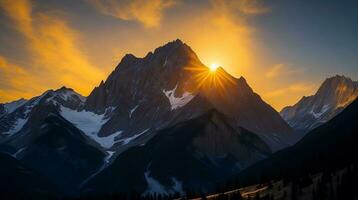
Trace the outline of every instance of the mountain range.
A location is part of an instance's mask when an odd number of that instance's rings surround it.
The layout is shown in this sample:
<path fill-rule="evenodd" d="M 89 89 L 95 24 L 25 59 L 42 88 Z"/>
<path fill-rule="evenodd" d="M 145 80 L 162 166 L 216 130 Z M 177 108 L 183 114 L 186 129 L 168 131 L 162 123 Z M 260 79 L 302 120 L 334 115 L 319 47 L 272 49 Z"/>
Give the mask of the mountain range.
<path fill-rule="evenodd" d="M 258 162 L 267 158 L 273 153 L 297 143 L 297 130 L 309 130 L 331 119 L 352 102 L 357 96 L 357 83 L 346 77 L 338 76 L 326 80 L 315 96 L 305 98 L 293 106 L 285 108 L 279 113 L 257 95 L 243 77 L 235 78 L 220 67 L 213 73 L 198 58 L 194 51 L 186 44 L 178 39 L 154 50 L 141 59 L 130 54 L 125 55 L 107 79 L 94 88 L 88 97 L 84 97 L 66 86 L 56 90 L 49 90 L 38 96 L 28 100 L 22 99 L 11 103 L 0 104 L 0 151 L 5 152 L 5 160 L 11 155 L 11 160 L 3 163 L 14 163 L 25 167 L 34 174 L 43 177 L 40 185 L 47 182 L 51 183 L 50 194 L 54 191 L 69 196 L 124 193 L 133 190 L 144 195 L 158 193 L 170 195 L 176 193 L 184 195 L 188 190 L 207 191 L 213 190 L 215 186 Z M 22 179 L 29 179 L 21 175 L 15 174 Z"/>

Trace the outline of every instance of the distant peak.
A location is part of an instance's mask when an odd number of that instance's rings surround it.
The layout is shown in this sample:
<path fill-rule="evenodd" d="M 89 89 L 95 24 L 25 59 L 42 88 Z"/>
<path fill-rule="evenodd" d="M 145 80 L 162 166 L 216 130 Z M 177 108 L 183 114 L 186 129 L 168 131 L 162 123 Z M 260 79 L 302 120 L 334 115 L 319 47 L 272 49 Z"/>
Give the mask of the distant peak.
<path fill-rule="evenodd" d="M 330 77 L 325 80 L 320 87 L 320 89 L 329 88 L 334 88 L 339 86 L 340 85 L 354 85 L 354 83 L 351 78 L 347 77 L 343 75 L 337 75 Z"/>
<path fill-rule="evenodd" d="M 351 78 L 347 77 L 343 75 L 338 75 L 337 73 L 337 75 L 327 78 L 326 81 L 339 80 L 347 80 L 352 81 Z"/>
<path fill-rule="evenodd" d="M 54 91 L 56 93 L 69 92 L 67 91 L 73 92 L 75 91 L 71 88 L 65 87 L 67 86 L 62 86 L 62 87 Z"/>

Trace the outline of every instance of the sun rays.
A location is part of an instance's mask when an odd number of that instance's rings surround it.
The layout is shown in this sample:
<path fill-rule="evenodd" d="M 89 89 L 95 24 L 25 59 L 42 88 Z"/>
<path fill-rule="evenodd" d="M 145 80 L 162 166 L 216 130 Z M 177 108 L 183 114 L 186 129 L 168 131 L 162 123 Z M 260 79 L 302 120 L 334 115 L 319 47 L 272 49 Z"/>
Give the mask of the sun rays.
<path fill-rule="evenodd" d="M 231 87 L 236 84 L 236 79 L 229 74 L 220 67 L 219 66 L 219 65 L 214 64 L 209 67 L 201 66 L 203 65 L 197 66 L 191 66 L 185 67 L 185 70 L 189 71 L 192 76 L 194 86 L 194 90 L 198 90 L 206 92 L 209 92 L 215 90 L 215 94 L 216 93 L 226 94 L 226 91 Z"/>

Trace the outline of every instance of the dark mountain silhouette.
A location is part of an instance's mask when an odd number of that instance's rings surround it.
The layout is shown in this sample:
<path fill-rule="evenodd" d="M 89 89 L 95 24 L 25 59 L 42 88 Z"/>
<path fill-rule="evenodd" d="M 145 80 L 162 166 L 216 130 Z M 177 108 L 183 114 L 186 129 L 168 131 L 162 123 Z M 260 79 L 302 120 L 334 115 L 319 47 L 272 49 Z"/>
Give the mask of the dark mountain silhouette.
<path fill-rule="evenodd" d="M 198 190 L 213 189 L 220 180 L 224 180 L 239 170 L 267 156 L 271 153 L 270 149 L 258 136 L 243 128 L 235 129 L 228 123 L 229 119 L 222 114 L 215 110 L 210 110 L 201 116 L 175 125 L 160 131 L 150 140 L 145 144 L 130 149 L 125 151 L 116 158 L 111 165 L 96 176 L 85 185 L 83 191 L 88 194 L 109 194 L 132 191 L 146 194 L 155 193 L 169 194 L 177 192 L 182 193 L 187 190 L 197 189 Z"/>
<path fill-rule="evenodd" d="M 305 176 L 306 175 L 326 171 L 333 171 L 355 163 L 356 164 L 358 160 L 356 154 L 358 150 L 358 126 L 357 122 L 358 116 L 358 100 L 356 99 L 344 110 L 330 121 L 310 131 L 303 139 L 293 146 L 278 152 L 269 157 L 269 158 L 255 164 L 247 169 L 242 171 L 237 177 L 237 181 L 242 185 L 246 185 L 255 183 L 266 182 L 270 180 L 285 179 L 292 179 Z"/>
<path fill-rule="evenodd" d="M 1 187 L 0 198 L 3 199 L 53 199 L 58 197 L 59 190 L 45 177 L 25 166 L 15 159 L 9 155 L 0 152 L 0 189 Z"/>
<path fill-rule="evenodd" d="M 62 88 L 56 91 L 49 91 L 40 96 L 29 101 L 12 113 L 1 118 L 0 121 L 7 122 L 2 128 L 10 127 L 8 133 L 11 132 L 13 125 L 18 126 L 18 122 L 25 121 L 19 131 L 12 133 L 2 141 L 3 150 L 11 154 L 23 163 L 39 172 L 58 187 L 64 192 L 70 194 L 74 194 L 79 184 L 103 166 L 106 154 L 95 147 L 93 142 L 86 137 L 84 133 L 61 116 L 60 111 L 62 106 L 65 106 L 74 108 L 79 106 L 82 102 L 72 90 L 67 88 Z"/>

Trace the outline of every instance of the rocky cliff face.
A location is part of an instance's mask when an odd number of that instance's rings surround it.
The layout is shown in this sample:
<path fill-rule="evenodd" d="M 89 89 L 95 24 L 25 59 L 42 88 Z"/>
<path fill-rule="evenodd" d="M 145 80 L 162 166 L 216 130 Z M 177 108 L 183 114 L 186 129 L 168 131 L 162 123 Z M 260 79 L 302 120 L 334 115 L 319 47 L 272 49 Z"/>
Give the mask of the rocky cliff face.
<path fill-rule="evenodd" d="M 197 105 L 194 112 L 185 108 L 194 97 L 199 94 L 210 103 L 212 108 L 216 108 L 220 111 L 233 118 L 234 126 L 241 126 L 259 134 L 272 145 L 278 148 L 287 145 L 285 136 L 291 133 L 291 129 L 273 108 L 264 102 L 249 86 L 244 78 L 237 79 L 228 74 L 221 68 L 214 73 L 210 72 L 207 67 L 202 64 L 192 49 L 180 40 L 176 40 L 156 49 L 153 53 L 149 53 L 143 58 L 137 58 L 132 55 L 126 55 L 108 78 L 92 91 L 85 104 L 85 110 L 99 114 L 104 114 L 110 110 L 110 118 L 101 127 L 98 133 L 100 137 L 120 133 L 118 137 L 119 141 L 130 141 L 133 145 L 143 143 L 153 136 L 155 131 L 181 121 L 193 118 L 206 111 L 205 106 Z M 126 149 L 128 142 L 119 142 L 116 146 L 117 150 Z"/>
<path fill-rule="evenodd" d="M 280 113 L 285 120 L 295 129 L 301 131 L 306 132 L 326 122 L 332 118 L 340 112 L 353 101 L 357 98 L 358 94 L 358 82 L 354 81 L 347 77 L 338 75 L 333 77 L 326 79 L 322 84 L 318 90 L 315 95 L 310 96 L 302 98 L 299 102 L 292 106 L 285 107 Z"/>

